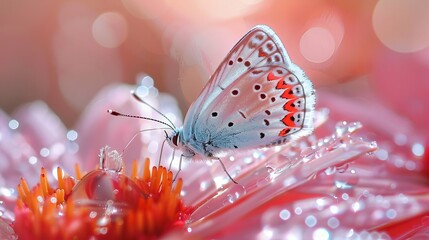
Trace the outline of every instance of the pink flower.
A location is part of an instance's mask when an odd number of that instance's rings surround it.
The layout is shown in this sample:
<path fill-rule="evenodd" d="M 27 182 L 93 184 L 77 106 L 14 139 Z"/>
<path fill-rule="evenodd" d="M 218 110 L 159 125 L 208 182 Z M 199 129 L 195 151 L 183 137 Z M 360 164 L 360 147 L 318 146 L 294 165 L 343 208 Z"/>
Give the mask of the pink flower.
<path fill-rule="evenodd" d="M 183 179 L 183 186 L 172 185 L 171 189 L 181 189 L 178 218 L 171 225 L 155 226 L 160 229 L 167 226 L 157 237 L 169 238 L 173 237 L 203 239 L 211 238 L 234 239 L 241 238 L 266 239 L 285 238 L 308 239 L 381 238 L 418 236 L 427 232 L 428 221 L 419 221 L 429 209 L 428 199 L 429 189 L 422 174 L 424 149 L 423 139 L 408 121 L 398 116 L 369 96 L 368 103 L 349 99 L 319 90 L 319 110 L 316 115 L 318 127 L 313 135 L 289 144 L 273 148 L 234 152 L 223 158 L 228 171 L 239 184 L 233 184 L 217 162 L 184 162 L 179 177 Z M 75 162 L 92 176 L 105 176 L 106 169 L 92 171 L 99 162 L 97 155 L 101 147 L 108 145 L 120 152 L 134 135 L 141 130 L 159 127 L 155 122 L 109 116 L 105 111 L 110 108 L 126 113 L 161 119 L 154 111 L 134 101 L 129 94 L 130 87 L 120 85 L 110 87 L 100 92 L 83 114 L 74 131 L 68 131 L 56 116 L 41 102 L 33 103 L 18 109 L 12 118 L 2 113 L 0 152 L 3 160 L 0 166 L 1 178 L 2 221 L 0 221 L 0 233 L 2 238 L 15 239 L 18 228 L 14 223 L 26 208 L 31 209 L 30 204 L 19 200 L 17 209 L 13 210 L 18 195 L 15 188 L 21 177 L 25 178 L 30 188 L 40 181 L 42 186 L 51 186 L 44 193 L 56 194 L 54 185 L 65 191 L 66 208 L 88 198 L 99 195 L 88 195 L 87 189 L 95 183 L 63 176 L 75 176 Z M 132 225 L 131 214 L 117 204 L 126 202 L 125 206 L 137 206 L 138 202 L 153 196 L 144 191 L 144 184 L 129 188 L 136 185 L 136 169 L 141 169 L 145 158 L 150 157 L 152 165 L 158 165 L 159 153 L 165 135 L 162 130 L 145 132 L 137 135 L 121 156 L 125 172 L 111 171 L 106 185 L 100 188 L 101 192 L 111 192 L 113 185 L 118 192 L 124 191 L 132 197 L 120 198 L 108 196 L 110 205 L 124 213 L 120 218 Z M 86 222 L 113 208 L 101 209 L 85 205 L 86 212 L 72 211 L 81 215 L 73 219 L 90 230 L 80 232 L 82 237 L 97 236 L 101 238 L 111 236 L 113 227 L 100 230 Z M 160 95 L 147 100 L 179 125 L 180 114 L 174 99 L 167 95 Z M 165 144 L 161 165 L 166 167 L 170 164 L 172 152 Z M 64 179 L 69 179 L 73 186 L 83 186 L 86 194 L 80 195 L 78 187 L 72 188 L 60 183 Z M 400 223 L 411 218 L 417 218 L 415 225 L 402 228 Z M 65 219 L 64 215 L 58 214 L 51 227 Z M 162 170 L 165 181 L 172 181 L 166 170 Z M 177 171 L 177 157 L 171 169 Z M 153 217 L 166 219 L 162 212 Z M 39 173 L 42 166 L 45 170 L 40 177 Z M 119 180 L 114 184 L 114 179 L 134 179 L 130 180 Z M 60 195 L 56 195 L 56 201 L 62 200 Z M 134 192 L 144 192 L 135 197 Z M 146 164 L 144 172 L 151 168 Z M 186 220 L 183 225 L 175 223 Z M 135 159 L 140 167 L 132 163 Z M 73 228 L 65 228 L 64 233 Z M 395 226 L 396 231 L 388 226 Z"/>

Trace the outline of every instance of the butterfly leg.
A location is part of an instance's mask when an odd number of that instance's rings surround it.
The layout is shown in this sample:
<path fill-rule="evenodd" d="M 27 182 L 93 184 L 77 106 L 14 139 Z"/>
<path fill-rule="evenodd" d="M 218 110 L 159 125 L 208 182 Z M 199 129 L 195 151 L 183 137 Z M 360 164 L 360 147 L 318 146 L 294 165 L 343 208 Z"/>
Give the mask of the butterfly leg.
<path fill-rule="evenodd" d="M 160 167 L 161 163 L 162 156 L 164 145 L 167 140 L 166 138 L 162 143 L 160 150 L 160 154 L 158 164 L 158 169 Z"/>
<path fill-rule="evenodd" d="M 169 165 L 168 171 L 170 171 L 172 167 L 172 164 L 174 160 L 175 153 L 175 149 L 173 148 L 172 158 Z M 180 160 L 179 167 L 181 164 L 181 158 Z M 179 168 L 180 170 L 180 167 Z"/>
<path fill-rule="evenodd" d="M 224 171 L 230 179 L 230 180 L 236 184 L 237 184 L 239 183 L 235 181 L 226 169 L 225 165 L 224 164 L 221 159 L 216 157 L 217 158 L 212 158 L 219 161 Z"/>
<path fill-rule="evenodd" d="M 181 170 L 182 159 L 184 156 L 185 155 L 181 154 L 179 162 L 179 168 L 173 180 L 174 183 L 179 174 Z M 171 162 L 170 164 L 170 169 L 171 167 Z"/>

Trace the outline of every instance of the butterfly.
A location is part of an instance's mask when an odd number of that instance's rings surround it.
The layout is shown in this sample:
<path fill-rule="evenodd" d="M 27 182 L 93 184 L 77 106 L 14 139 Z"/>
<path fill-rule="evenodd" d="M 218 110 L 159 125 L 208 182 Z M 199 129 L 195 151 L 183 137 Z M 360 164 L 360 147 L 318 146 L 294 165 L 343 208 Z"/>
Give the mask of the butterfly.
<path fill-rule="evenodd" d="M 179 172 L 182 158 L 219 160 L 225 172 L 232 181 L 237 183 L 230 175 L 218 155 L 223 152 L 227 151 L 275 146 L 289 142 L 310 134 L 314 127 L 315 91 L 311 82 L 300 68 L 291 61 L 281 41 L 272 29 L 264 25 L 258 25 L 251 29 L 232 49 L 216 70 L 198 97 L 189 108 L 184 121 L 183 127 L 177 128 L 172 124 L 167 124 L 172 130 L 171 134 L 166 134 L 166 141 L 175 149 L 179 149 L 182 153 L 179 165 Z M 143 99 L 134 94 L 137 99 L 146 104 Z M 116 112 L 110 113 L 114 115 L 120 115 Z"/>

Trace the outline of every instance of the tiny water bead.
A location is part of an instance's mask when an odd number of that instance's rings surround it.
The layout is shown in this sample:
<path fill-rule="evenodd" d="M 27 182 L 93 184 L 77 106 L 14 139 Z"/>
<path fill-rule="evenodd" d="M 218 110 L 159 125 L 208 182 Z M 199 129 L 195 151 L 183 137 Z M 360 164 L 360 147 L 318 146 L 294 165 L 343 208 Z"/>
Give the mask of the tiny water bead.
<path fill-rule="evenodd" d="M 99 162 L 100 169 L 114 171 L 119 173 L 122 169 L 122 158 L 120 154 L 115 150 L 111 151 L 109 147 L 107 146 L 104 147 L 100 149 L 99 158 L 100 164 Z"/>

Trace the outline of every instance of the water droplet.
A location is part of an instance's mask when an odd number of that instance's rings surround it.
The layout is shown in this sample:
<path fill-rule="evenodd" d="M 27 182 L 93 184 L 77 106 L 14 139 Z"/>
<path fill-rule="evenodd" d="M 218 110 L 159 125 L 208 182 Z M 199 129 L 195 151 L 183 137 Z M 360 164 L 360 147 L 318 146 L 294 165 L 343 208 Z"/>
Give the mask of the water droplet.
<path fill-rule="evenodd" d="M 232 186 L 226 191 L 228 192 L 223 202 L 224 205 L 228 205 L 232 204 L 246 194 L 246 190 L 245 190 L 244 186 L 236 184 Z"/>
<path fill-rule="evenodd" d="M 353 187 L 346 182 L 336 180 L 335 182 L 334 180 L 334 184 L 337 188 L 342 189 L 350 189 Z"/>
<path fill-rule="evenodd" d="M 344 122 L 337 123 L 335 127 L 335 135 L 336 137 L 340 137 L 342 136 L 346 133 L 347 129 L 345 127 L 347 124 L 347 122 L 343 121 Z"/>
<path fill-rule="evenodd" d="M 354 122 L 350 124 L 349 123 L 347 130 L 349 133 L 353 133 L 354 132 L 361 128 L 362 128 L 362 124 L 359 122 Z"/>
<path fill-rule="evenodd" d="M 122 169 L 122 158 L 119 153 L 115 150 L 110 151 L 110 147 L 107 146 L 100 149 L 99 157 L 100 159 L 100 169 L 107 170 L 115 171 L 116 172 L 120 172 Z"/>
<path fill-rule="evenodd" d="M 347 163 L 340 166 L 338 166 L 336 167 L 337 171 L 337 172 L 342 173 L 346 172 L 349 166 L 349 164 Z"/>
<path fill-rule="evenodd" d="M 372 141 L 371 143 L 370 141 L 369 147 L 373 149 L 377 149 L 378 147 L 378 145 L 376 141 Z"/>
<path fill-rule="evenodd" d="M 317 151 L 314 156 L 316 159 L 321 158 L 323 155 L 324 154 L 320 151 Z"/>
<path fill-rule="evenodd" d="M 100 218 L 106 215 L 122 215 L 124 210 L 131 206 L 135 206 L 138 202 L 140 198 L 144 197 L 140 189 L 135 182 L 123 174 L 112 171 L 106 171 L 102 169 L 97 169 L 87 174 L 74 186 L 73 190 L 67 200 L 68 203 L 72 203 L 77 209 L 81 208 L 88 209 L 95 211 Z"/>
<path fill-rule="evenodd" d="M 267 173 L 271 173 L 275 171 L 275 169 L 274 168 L 270 166 L 266 166 Z"/>
<path fill-rule="evenodd" d="M 332 167 L 329 167 L 324 171 L 327 176 L 328 176 L 332 175 L 336 173 L 336 167 L 334 166 L 330 166 Z"/>

